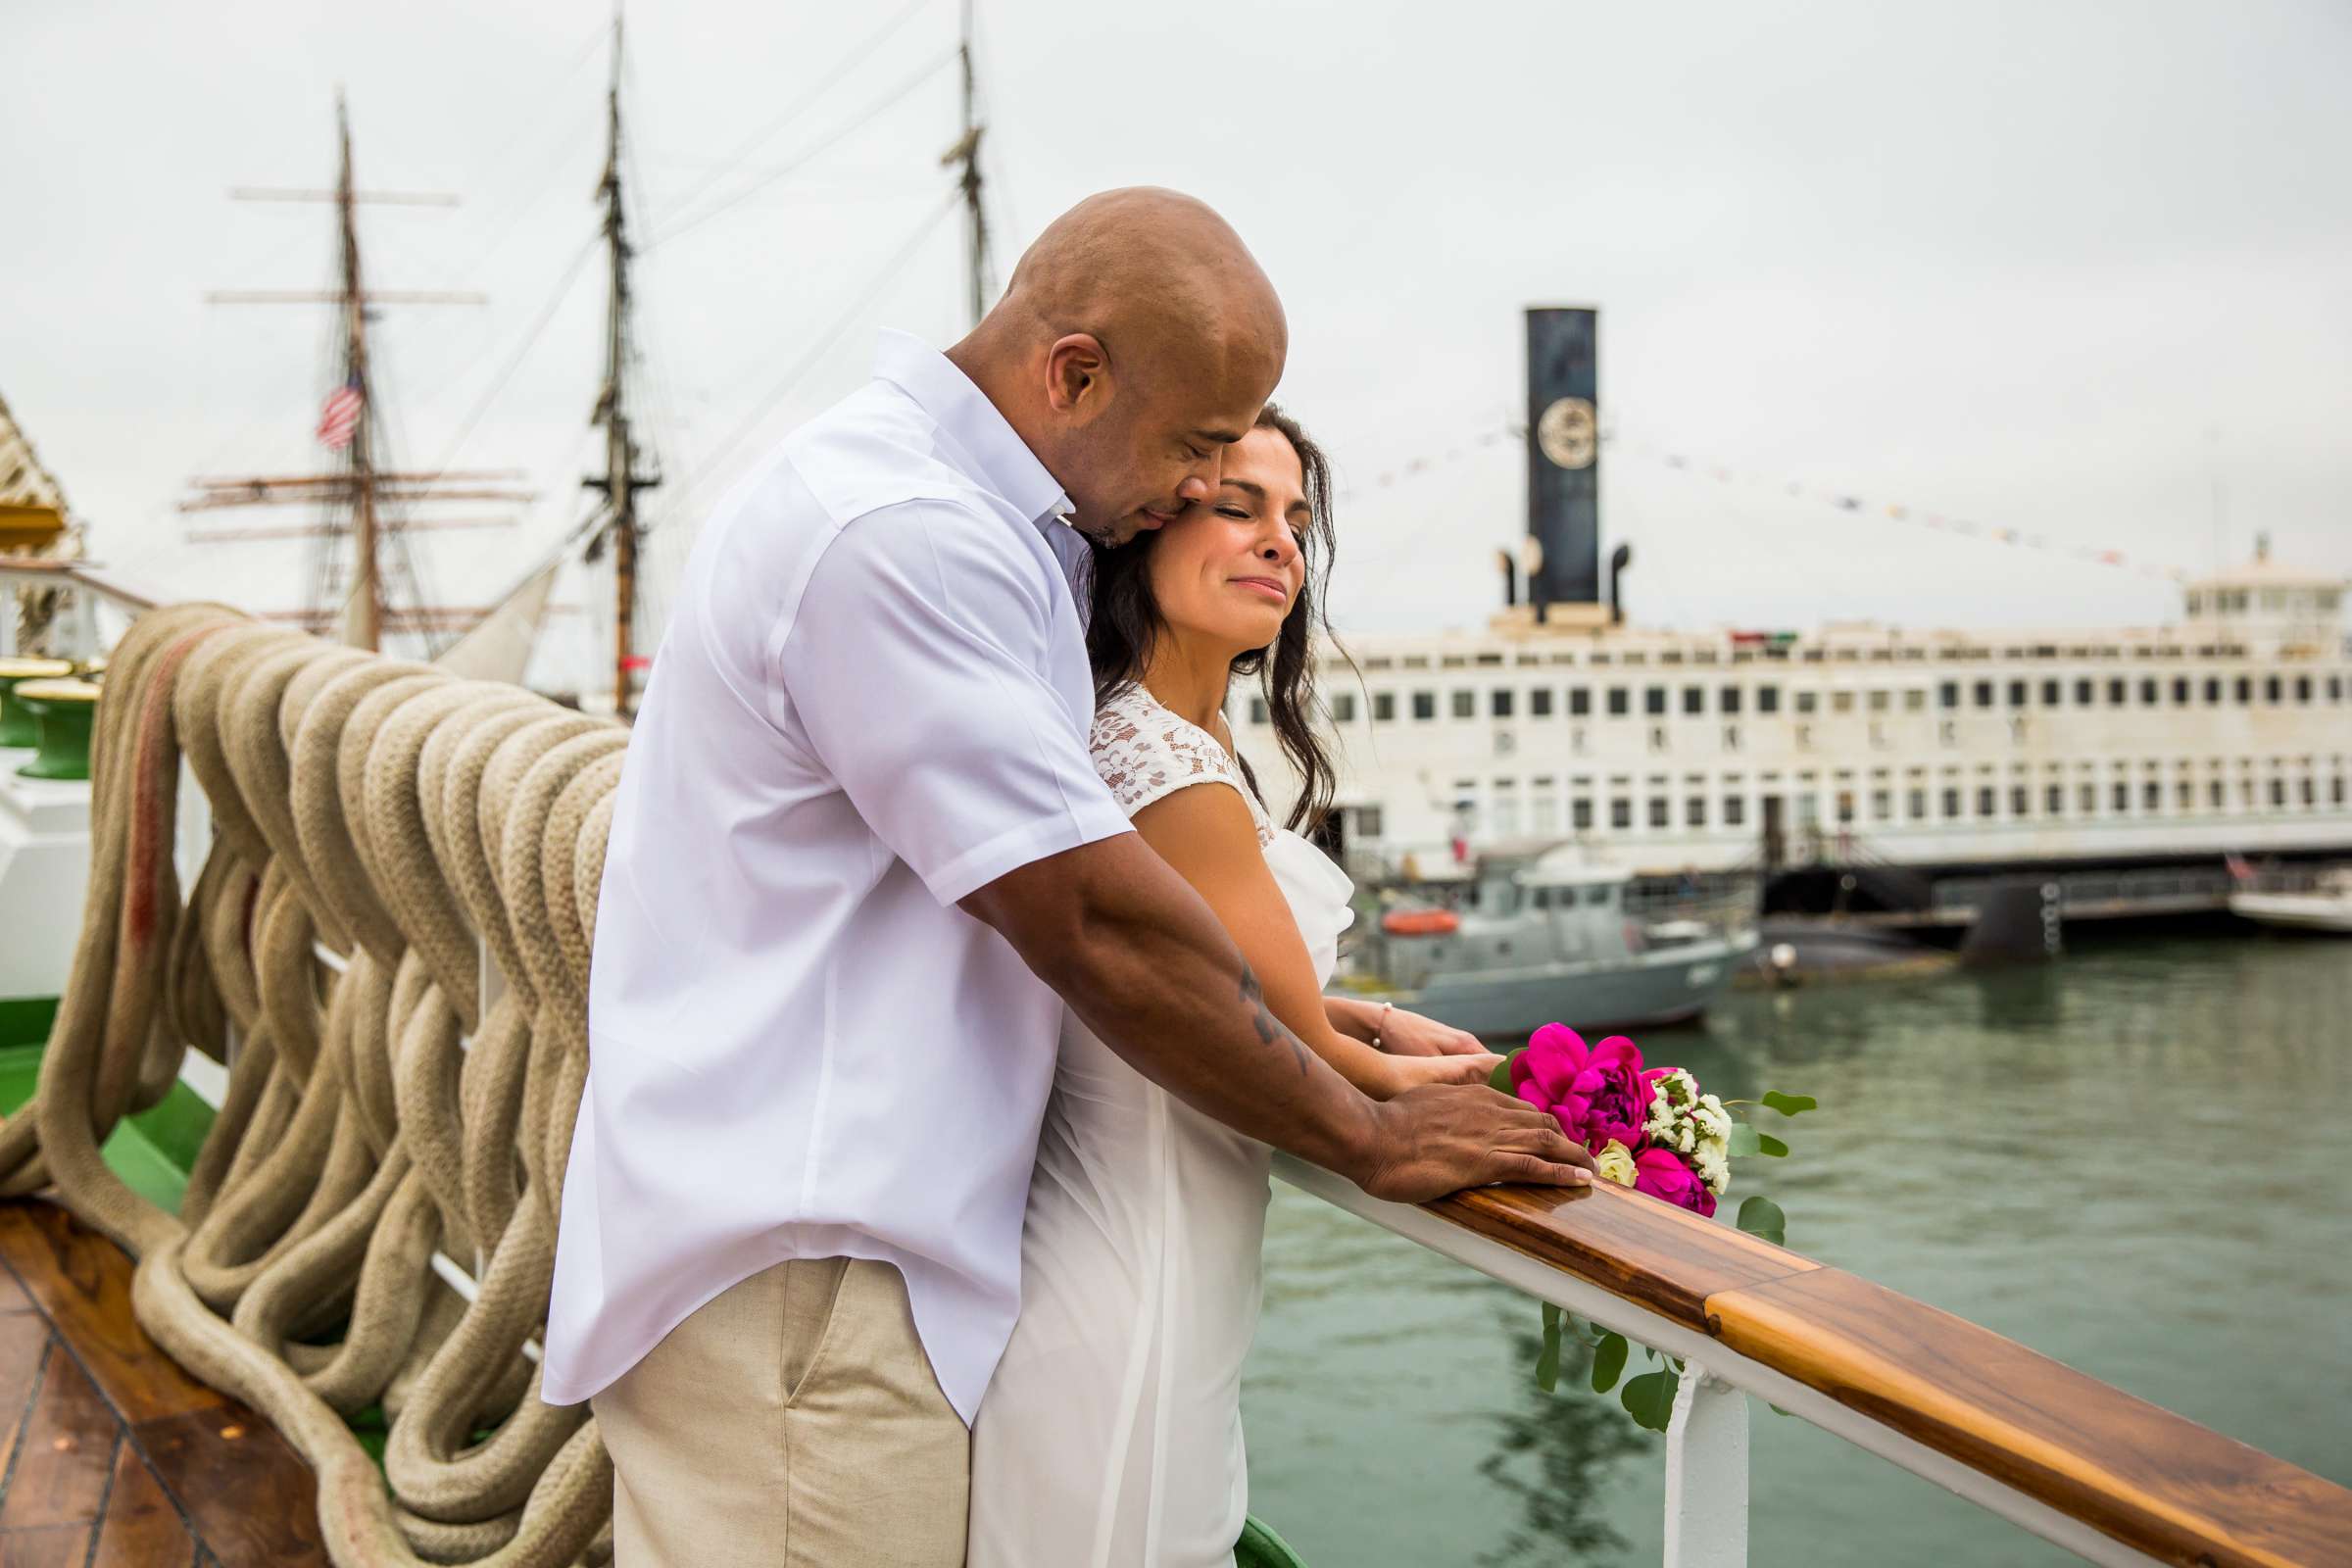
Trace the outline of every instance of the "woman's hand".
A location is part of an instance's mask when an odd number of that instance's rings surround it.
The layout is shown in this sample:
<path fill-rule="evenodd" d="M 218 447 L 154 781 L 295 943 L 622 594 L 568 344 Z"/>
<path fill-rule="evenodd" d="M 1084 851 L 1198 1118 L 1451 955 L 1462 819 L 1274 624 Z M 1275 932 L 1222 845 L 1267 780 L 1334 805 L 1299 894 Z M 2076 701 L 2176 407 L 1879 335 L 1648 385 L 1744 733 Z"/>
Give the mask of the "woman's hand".
<path fill-rule="evenodd" d="M 1378 1055 L 1369 1069 L 1367 1080 L 1358 1086 L 1373 1099 L 1389 1100 L 1409 1090 L 1431 1084 L 1471 1085 L 1484 1084 L 1502 1057 L 1481 1051 L 1474 1054 L 1452 1054 Z"/>
<path fill-rule="evenodd" d="M 1389 1054 L 1399 1056 L 1456 1056 L 1488 1054 L 1487 1048 L 1473 1035 L 1425 1016 L 1399 1008 L 1392 1008 L 1381 1026 L 1381 1048 Z"/>

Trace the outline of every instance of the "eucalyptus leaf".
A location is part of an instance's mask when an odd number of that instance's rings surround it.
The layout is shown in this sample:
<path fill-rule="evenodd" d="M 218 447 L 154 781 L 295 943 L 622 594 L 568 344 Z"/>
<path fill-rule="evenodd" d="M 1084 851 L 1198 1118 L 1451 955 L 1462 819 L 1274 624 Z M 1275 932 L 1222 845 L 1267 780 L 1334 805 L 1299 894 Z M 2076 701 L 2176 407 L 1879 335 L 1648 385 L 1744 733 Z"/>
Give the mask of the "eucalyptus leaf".
<path fill-rule="evenodd" d="M 1780 1139 L 1759 1133 L 1755 1135 L 1758 1152 L 1770 1157 L 1786 1157 L 1788 1152 L 1788 1146 Z"/>
<path fill-rule="evenodd" d="M 1546 1301 L 1543 1306 L 1543 1342 L 1536 1372 L 1537 1385 L 1546 1394 L 1553 1393 L 1557 1388 L 1561 1350 L 1561 1308 Z"/>
<path fill-rule="evenodd" d="M 1669 1429 L 1680 1379 L 1674 1371 L 1662 1370 L 1642 1374 L 1627 1381 L 1620 1394 L 1621 1403 L 1638 1425 L 1662 1434 Z"/>
<path fill-rule="evenodd" d="M 1505 1094 L 1516 1093 L 1511 1078 L 1511 1066 L 1526 1047 L 1507 1054 L 1491 1073 L 1489 1082 L 1491 1087 Z"/>
<path fill-rule="evenodd" d="M 1738 1228 L 1780 1246 L 1786 1246 L 1786 1216 L 1782 1209 L 1770 1200 L 1759 1195 L 1745 1199 L 1739 1211 L 1736 1222 Z"/>
<path fill-rule="evenodd" d="M 1757 1154 L 1762 1147 L 1762 1137 L 1755 1128 L 1743 1122 L 1735 1122 L 1728 1136 L 1728 1154 L 1735 1158 Z"/>
<path fill-rule="evenodd" d="M 1818 1107 L 1818 1102 L 1814 1097 L 1786 1095 L 1778 1092 L 1768 1092 L 1761 1097 L 1761 1103 L 1787 1116 L 1792 1116 Z"/>
<path fill-rule="evenodd" d="M 1621 1335 L 1611 1332 L 1604 1332 L 1593 1354 L 1591 1379 L 1592 1390 L 1596 1394 L 1605 1394 L 1616 1385 L 1623 1373 L 1630 1351 L 1629 1342 Z"/>

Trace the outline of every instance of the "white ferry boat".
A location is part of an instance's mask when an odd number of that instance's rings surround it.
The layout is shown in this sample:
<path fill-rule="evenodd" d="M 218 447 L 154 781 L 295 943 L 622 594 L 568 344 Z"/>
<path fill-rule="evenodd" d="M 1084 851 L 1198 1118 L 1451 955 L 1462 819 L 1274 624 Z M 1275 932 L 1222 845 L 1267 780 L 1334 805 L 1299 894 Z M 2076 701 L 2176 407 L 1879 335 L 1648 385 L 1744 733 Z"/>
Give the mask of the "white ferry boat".
<path fill-rule="evenodd" d="M 2227 903 L 2223 856 L 2322 857 L 2352 852 L 2352 660 L 2344 620 L 2344 579 L 2273 561 L 2265 540 L 2245 565 L 2185 586 L 2181 616 L 2161 626 L 2029 630 L 1896 626 L 1856 619 L 1809 630 L 1674 629 L 1627 624 L 1599 591 L 1590 312 L 1531 312 L 1529 595 L 1477 633 L 1348 637 L 1320 672 L 1345 759 L 1330 845 L 1361 873 L 1411 878 L 1452 874 L 1494 842 L 1562 839 L 1648 878 L 1760 869 L 1793 906 L 1861 872 L 1882 908 L 1924 905 L 1938 878 L 2070 867 L 2206 866 L 2215 907 Z M 1232 713 L 1237 739 L 1263 778 L 1281 778 L 1262 703 L 1243 699 Z M 1537 318 L 1585 317 L 1583 357 L 1562 385 Z"/>

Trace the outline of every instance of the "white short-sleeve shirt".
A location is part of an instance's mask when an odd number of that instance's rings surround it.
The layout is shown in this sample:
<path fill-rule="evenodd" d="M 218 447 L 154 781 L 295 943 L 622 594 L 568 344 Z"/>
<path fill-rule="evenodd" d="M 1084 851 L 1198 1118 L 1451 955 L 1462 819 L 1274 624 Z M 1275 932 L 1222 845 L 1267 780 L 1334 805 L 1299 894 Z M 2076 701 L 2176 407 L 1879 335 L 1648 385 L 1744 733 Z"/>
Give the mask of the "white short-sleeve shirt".
<path fill-rule="evenodd" d="M 544 1358 L 544 1397 L 575 1403 L 621 1376 L 677 1323 L 728 1287 L 785 1258 L 841 1255 L 891 1261 L 906 1275 L 914 1321 L 945 1395 L 969 1422 L 1017 1313 L 1022 1218 L 1063 1005 L 999 936 L 955 902 L 1020 865 L 1130 829 L 1089 760 L 1092 691 L 1074 581 L 1087 556 L 1060 487 L 978 389 L 945 358 L 911 337 L 887 333 L 873 382 L 796 432 L 717 508 L 693 548 L 622 767 L 601 893 L 589 993 L 590 1068 L 566 1176 Z"/>

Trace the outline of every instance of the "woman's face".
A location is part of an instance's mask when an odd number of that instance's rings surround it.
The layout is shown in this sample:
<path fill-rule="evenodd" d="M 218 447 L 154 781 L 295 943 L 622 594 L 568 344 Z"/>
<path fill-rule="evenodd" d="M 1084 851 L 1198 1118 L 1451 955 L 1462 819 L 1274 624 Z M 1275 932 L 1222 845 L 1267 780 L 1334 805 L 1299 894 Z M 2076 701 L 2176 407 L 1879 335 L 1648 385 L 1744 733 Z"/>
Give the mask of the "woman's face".
<path fill-rule="evenodd" d="M 1162 618 L 1173 631 L 1224 649 L 1233 656 L 1274 643 L 1304 583 L 1301 544 L 1311 518 L 1299 460 L 1286 437 L 1273 428 L 1255 427 L 1225 452 L 1218 492 L 1163 527 L 1152 542 L 1148 566 L 1152 589 Z"/>

